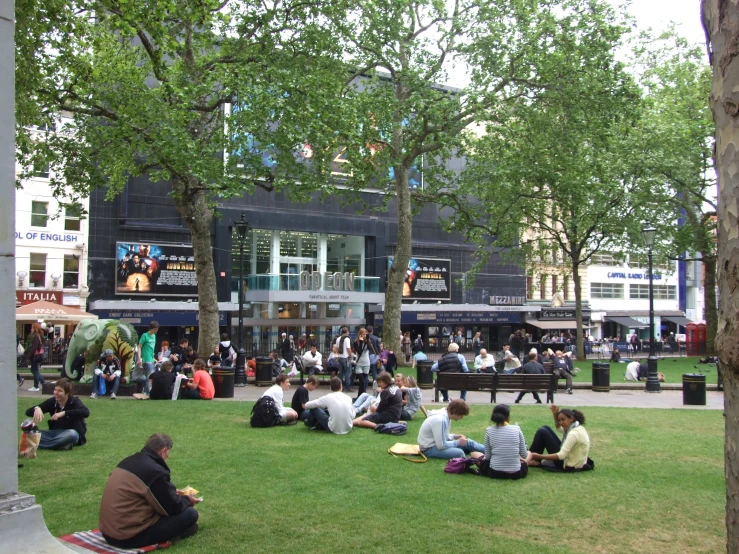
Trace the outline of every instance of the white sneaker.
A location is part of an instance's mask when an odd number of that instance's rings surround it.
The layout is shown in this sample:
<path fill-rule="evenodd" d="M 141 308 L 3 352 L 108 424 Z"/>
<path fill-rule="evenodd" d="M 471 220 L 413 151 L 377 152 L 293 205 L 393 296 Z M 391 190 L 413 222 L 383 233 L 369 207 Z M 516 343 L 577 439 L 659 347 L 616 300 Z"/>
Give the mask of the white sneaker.
<path fill-rule="evenodd" d="M 90 396 L 91 399 L 95 399 L 97 398 L 97 394 L 93 392 Z"/>
<path fill-rule="evenodd" d="M 116 399 L 116 397 L 115 393 L 111 393 L 110 399 Z"/>
<path fill-rule="evenodd" d="M 37 387 L 32 387 L 27 390 L 33 392 L 38 392 L 40 389 Z"/>

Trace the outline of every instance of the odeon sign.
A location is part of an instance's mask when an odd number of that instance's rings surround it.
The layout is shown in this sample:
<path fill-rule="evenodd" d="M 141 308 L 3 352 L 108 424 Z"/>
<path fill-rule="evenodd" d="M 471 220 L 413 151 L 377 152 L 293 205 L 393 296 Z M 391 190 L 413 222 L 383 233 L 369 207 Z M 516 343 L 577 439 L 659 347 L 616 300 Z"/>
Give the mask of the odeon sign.
<path fill-rule="evenodd" d="M 343 273 L 339 272 L 332 273 L 328 272 L 323 273 L 315 271 L 313 272 L 304 271 L 300 273 L 300 291 L 309 290 L 323 290 L 327 291 L 331 290 L 338 291 L 354 291 L 354 274 L 350 272 Z"/>

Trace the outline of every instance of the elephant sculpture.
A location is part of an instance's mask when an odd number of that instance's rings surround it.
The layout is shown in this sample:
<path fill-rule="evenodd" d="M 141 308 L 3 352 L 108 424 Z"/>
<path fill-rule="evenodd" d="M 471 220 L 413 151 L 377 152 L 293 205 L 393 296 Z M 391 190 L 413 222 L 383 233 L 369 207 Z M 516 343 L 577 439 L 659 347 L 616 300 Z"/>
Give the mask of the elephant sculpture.
<path fill-rule="evenodd" d="M 99 319 L 82 321 L 77 325 L 70 341 L 64 368 L 64 376 L 74 380 L 88 382 L 92 380 L 92 373 L 88 373 L 88 369 L 94 366 L 103 351 L 107 349 L 113 350 L 121 365 L 121 382 L 127 382 L 133 364 L 135 348 L 138 342 L 138 334 L 132 325 L 122 321 L 110 319 Z M 86 352 L 85 359 L 84 371 L 80 372 L 72 368 L 73 362 L 78 355 Z"/>

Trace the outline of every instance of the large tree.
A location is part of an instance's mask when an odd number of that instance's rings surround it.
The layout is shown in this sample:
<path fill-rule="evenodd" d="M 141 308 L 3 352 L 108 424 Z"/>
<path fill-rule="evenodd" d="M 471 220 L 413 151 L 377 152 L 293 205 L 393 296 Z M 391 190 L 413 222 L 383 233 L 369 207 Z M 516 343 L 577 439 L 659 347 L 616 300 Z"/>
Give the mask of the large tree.
<path fill-rule="evenodd" d="M 547 80 L 545 67 L 576 49 L 581 37 L 613 17 L 610 8 L 597 0 L 537 0 L 529 2 L 457 0 L 448 3 L 431 0 L 359 0 L 346 20 L 334 21 L 336 31 L 346 46 L 350 66 L 365 79 L 349 83 L 344 98 L 354 117 L 355 133 L 342 137 L 347 147 L 347 183 L 358 188 L 372 186 L 387 194 L 395 203 L 398 231 L 394 262 L 388 273 L 383 340 L 392 349 L 399 350 L 402 289 L 412 249 L 412 220 L 414 212 L 424 202 L 440 200 L 439 192 L 456 187 L 457 176 L 446 166 L 446 160 L 460 151 L 463 134 L 483 121 L 503 121 L 511 103 L 545 86 L 558 84 Z M 422 185 L 412 191 L 411 182 L 422 169 Z M 440 86 L 450 81 L 461 86 L 453 90 Z"/>
<path fill-rule="evenodd" d="M 711 81 L 710 69 L 700 48 L 689 44 L 672 29 L 656 39 L 646 37 L 637 51 L 638 71 L 641 83 L 644 88 L 646 104 L 643 125 L 651 140 L 652 153 L 647 157 L 651 169 L 664 179 L 674 192 L 666 198 L 675 211 L 675 217 L 684 219 L 684 224 L 674 228 L 675 235 L 667 254 L 671 259 L 700 260 L 704 268 L 703 281 L 707 344 L 708 354 L 714 351 L 718 317 L 716 297 L 716 260 L 715 219 L 717 208 L 715 170 L 712 156 L 714 127 L 709 107 L 706 101 L 710 93 Z"/>
<path fill-rule="evenodd" d="M 29 71 L 17 93 L 25 99 L 18 106 L 19 161 L 30 171 L 35 162 L 51 163 L 51 184 L 58 196 L 70 202 L 98 187 L 107 187 L 109 198 L 119 193 L 131 177 L 148 174 L 151 179 L 171 181 L 171 198 L 191 234 L 198 284 L 201 345 L 218 343 L 218 308 L 211 242 L 211 226 L 217 201 L 249 192 L 255 186 L 303 195 L 325 180 L 327 147 L 334 135 L 330 99 L 338 95 L 344 78 L 338 52 L 324 18 L 336 7 L 298 0 L 263 2 L 232 2 L 228 0 L 186 0 L 175 2 L 132 0 L 54 0 L 48 6 L 35 0 L 21 0 L 18 33 L 33 35 L 19 40 L 18 72 Z M 316 145 L 313 164 L 303 163 L 299 153 L 306 142 Z M 44 123 L 57 132 L 28 135 L 26 128 Z M 71 114 L 72 124 L 60 126 L 60 114 Z"/>
<path fill-rule="evenodd" d="M 737 450 L 739 441 L 739 319 L 737 315 L 739 308 L 739 173 L 736 169 L 739 162 L 739 61 L 736 48 L 739 43 L 739 6 L 736 0 L 702 0 L 702 17 L 707 39 L 709 59 L 713 76 L 710 104 L 715 124 L 716 147 L 715 154 L 719 193 L 718 212 L 718 280 L 720 300 L 718 329 L 716 343 L 724 384 L 725 410 L 725 458 L 727 553 L 739 553 L 739 454 Z"/>
<path fill-rule="evenodd" d="M 482 136 L 470 137 L 466 149 L 470 160 L 460 190 L 444 195 L 455 203 L 456 211 L 448 223 L 480 245 L 483 259 L 493 246 L 515 248 L 512 253 L 525 256 L 529 266 L 549 267 L 571 276 L 575 293 L 578 357 L 584 357 L 582 315 L 583 294 L 581 280 L 583 267 L 596 252 L 624 250 L 636 242 L 646 213 L 657 205 L 661 189 L 646 173 L 643 165 L 644 137 L 638 130 L 642 99 L 634 81 L 614 54 L 626 30 L 614 21 L 605 17 L 587 27 L 572 47 L 547 66 L 542 76 L 553 84 L 531 97 L 522 98 L 511 107 L 504 121 L 491 122 Z"/>

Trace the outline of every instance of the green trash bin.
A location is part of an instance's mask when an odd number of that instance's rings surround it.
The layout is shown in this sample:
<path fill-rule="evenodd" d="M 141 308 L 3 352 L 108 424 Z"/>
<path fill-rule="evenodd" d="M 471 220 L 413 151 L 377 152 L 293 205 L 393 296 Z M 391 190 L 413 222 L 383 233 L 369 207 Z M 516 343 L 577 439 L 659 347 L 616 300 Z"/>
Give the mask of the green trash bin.
<path fill-rule="evenodd" d="M 255 385 L 261 387 L 268 387 L 272 385 L 272 368 L 273 360 L 269 357 L 256 357 Z"/>
<path fill-rule="evenodd" d="M 602 362 L 594 362 L 592 365 L 592 391 L 597 392 L 610 392 L 610 364 Z"/>
<path fill-rule="evenodd" d="M 420 389 L 432 389 L 434 381 L 433 374 L 431 368 L 433 365 L 433 361 L 428 360 L 417 361 L 417 384 Z"/>
<path fill-rule="evenodd" d="M 212 376 L 215 392 L 215 398 L 234 398 L 234 393 L 235 371 L 233 368 L 219 368 L 212 368 Z"/>
<path fill-rule="evenodd" d="M 706 405 L 706 376 L 703 374 L 683 374 L 683 405 Z"/>

